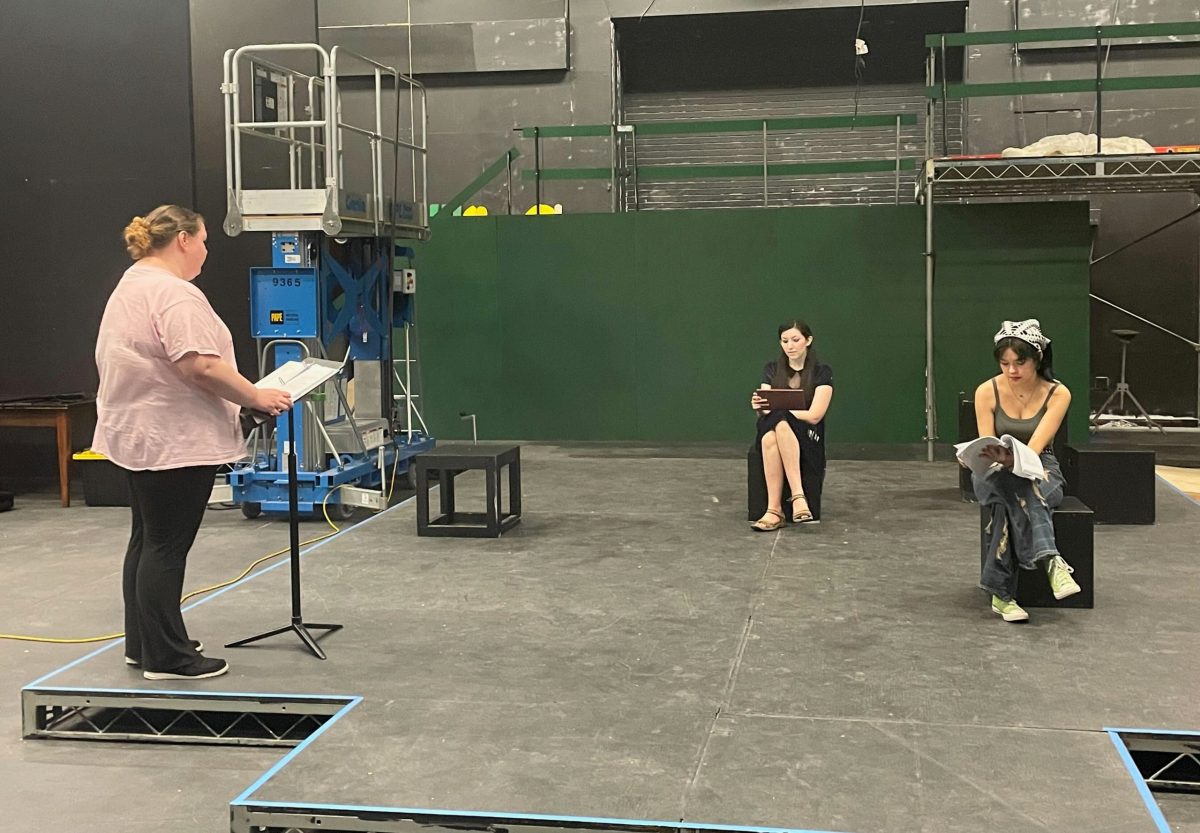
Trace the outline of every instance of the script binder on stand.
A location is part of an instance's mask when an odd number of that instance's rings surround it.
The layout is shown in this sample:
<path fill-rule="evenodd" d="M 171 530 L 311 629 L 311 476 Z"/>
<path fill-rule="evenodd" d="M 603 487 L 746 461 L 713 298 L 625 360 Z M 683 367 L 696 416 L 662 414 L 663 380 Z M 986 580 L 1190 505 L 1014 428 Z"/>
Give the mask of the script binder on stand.
<path fill-rule="evenodd" d="M 289 361 L 267 374 L 254 385 L 260 389 L 279 389 L 285 391 L 291 395 L 293 402 L 298 402 L 322 384 L 337 375 L 344 366 L 341 362 L 310 357 L 299 361 Z M 255 429 L 273 418 L 269 414 L 251 409 L 243 408 L 239 416 L 243 433 L 246 437 Z"/>

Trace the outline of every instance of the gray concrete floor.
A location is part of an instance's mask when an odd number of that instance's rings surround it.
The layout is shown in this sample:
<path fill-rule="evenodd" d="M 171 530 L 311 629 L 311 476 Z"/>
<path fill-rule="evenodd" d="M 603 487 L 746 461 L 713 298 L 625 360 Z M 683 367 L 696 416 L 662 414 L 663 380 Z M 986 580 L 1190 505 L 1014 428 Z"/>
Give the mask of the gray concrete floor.
<path fill-rule="evenodd" d="M 364 694 L 366 701 L 255 794 L 273 800 L 670 819 L 852 831 L 1005 829 L 1118 831 L 1154 829 L 1100 726 L 1200 729 L 1192 570 L 1200 507 L 1160 487 L 1158 526 L 1097 528 L 1097 609 L 1034 611 L 1031 625 L 1006 625 L 990 614 L 975 584 L 977 509 L 955 501 L 954 470 L 946 464 L 832 462 L 823 525 L 755 535 L 744 524 L 744 461 L 733 455 L 639 449 L 525 447 L 525 521 L 499 542 L 416 538 L 412 506 L 401 506 L 315 551 L 305 562 L 307 614 L 348 626 L 325 642 L 331 660 L 319 664 L 285 636 L 248 650 L 208 651 L 231 659 L 233 673 L 200 685 L 206 690 Z M 273 750 L 19 741 L 19 688 L 85 651 L 0 641 L 0 781 L 0 806 L 20 808 L 15 829 L 227 831 L 227 803 L 280 756 Z M 120 629 L 119 568 L 128 510 L 58 507 L 48 495 L 0 517 L 6 583 L 0 588 L 1 631 L 82 634 Z M 190 628 L 212 645 L 287 622 L 286 574 L 277 570 L 190 612 Z M 286 526 L 210 511 L 190 563 L 189 588 L 236 574 L 252 557 L 286 543 Z M 122 665 L 115 648 L 53 679 L 52 685 L 151 686 Z M 1176 831 L 1200 832 L 1200 797 L 1172 797 L 1160 801 Z"/>
<path fill-rule="evenodd" d="M 210 833 L 228 830 L 228 802 L 279 758 L 279 751 L 264 749 L 194 749 L 136 744 L 85 744 L 21 740 L 19 688 L 97 647 L 48 645 L 0 640 L 0 771 L 0 804 L 13 831 L 64 830 L 147 833 L 169 830 Z M 19 494 L 16 509 L 0 516 L 0 564 L 5 578 L 0 587 L 0 632 L 78 637 L 121 631 L 120 563 L 129 526 L 128 508 L 59 507 L 57 494 Z M 244 520 L 238 511 L 210 511 L 202 528 L 189 567 L 188 589 L 198 588 L 237 575 L 253 553 L 268 552 L 287 544 L 286 527 Z M 119 658 L 119 647 L 104 655 Z"/>

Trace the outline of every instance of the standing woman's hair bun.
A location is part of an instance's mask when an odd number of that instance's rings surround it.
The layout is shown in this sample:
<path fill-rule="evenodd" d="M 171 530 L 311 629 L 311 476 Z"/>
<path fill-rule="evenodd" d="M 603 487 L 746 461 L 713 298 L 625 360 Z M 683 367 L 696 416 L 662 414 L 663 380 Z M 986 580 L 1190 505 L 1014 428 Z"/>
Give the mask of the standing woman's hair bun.
<path fill-rule="evenodd" d="M 198 235 L 204 223 L 204 218 L 199 214 L 181 206 L 173 205 L 161 205 L 144 217 L 134 217 L 124 230 L 124 239 L 127 251 L 134 260 L 140 260 L 153 252 L 170 244 L 180 231 L 190 235 Z"/>
<path fill-rule="evenodd" d="M 139 260 L 147 255 L 152 247 L 152 243 L 149 225 L 144 217 L 136 216 L 126 227 L 123 234 L 126 248 L 133 260 Z"/>

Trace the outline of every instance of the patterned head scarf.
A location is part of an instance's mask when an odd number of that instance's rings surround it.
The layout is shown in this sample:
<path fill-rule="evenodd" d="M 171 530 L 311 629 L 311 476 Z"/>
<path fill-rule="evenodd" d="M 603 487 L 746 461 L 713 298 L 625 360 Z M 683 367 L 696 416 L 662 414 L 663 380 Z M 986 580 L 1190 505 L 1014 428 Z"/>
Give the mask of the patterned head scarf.
<path fill-rule="evenodd" d="M 999 331 L 994 335 L 994 344 L 1005 338 L 1017 338 L 1031 345 L 1041 355 L 1050 343 L 1050 339 L 1043 334 L 1040 328 L 1040 322 L 1036 319 L 1028 319 L 1020 322 L 1004 321 Z"/>

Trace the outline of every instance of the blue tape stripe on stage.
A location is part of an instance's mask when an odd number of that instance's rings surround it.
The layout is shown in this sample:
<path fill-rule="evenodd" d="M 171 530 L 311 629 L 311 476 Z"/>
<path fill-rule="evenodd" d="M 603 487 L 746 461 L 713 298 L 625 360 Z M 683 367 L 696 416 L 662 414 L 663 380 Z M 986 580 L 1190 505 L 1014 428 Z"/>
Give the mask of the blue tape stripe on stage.
<path fill-rule="evenodd" d="M 362 696 L 357 696 L 345 705 L 326 722 L 285 755 L 236 798 L 230 806 L 244 803 L 248 796 L 257 790 L 309 745 L 350 711 L 363 701 Z"/>
<path fill-rule="evenodd" d="M 304 556 L 332 540 L 370 523 L 393 510 L 405 505 L 414 499 L 414 495 L 354 525 L 341 530 L 303 550 L 299 555 Z M 181 610 L 186 612 L 268 572 L 276 569 L 288 563 L 288 559 L 285 558 L 275 564 L 261 570 L 227 587 L 212 593 Z M 105 651 L 124 643 L 124 638 L 98 649 L 63 666 L 29 683 L 25 688 L 31 688 Z"/>
<path fill-rule="evenodd" d="M 1181 489 L 1161 475 L 1156 474 L 1156 477 L 1167 486 L 1182 496 L 1187 500 L 1193 504 L 1200 505 L 1200 501 L 1193 497 L 1189 494 Z"/>
<path fill-rule="evenodd" d="M 503 823 L 514 820 L 538 822 L 556 822 L 617 827 L 644 827 L 693 830 L 727 831 L 731 833 L 840 833 L 836 831 L 810 829 L 712 824 L 681 821 L 664 821 L 593 817 L 560 816 L 506 812 L 497 813 L 374 806 L 266 801 L 244 801 L 236 799 L 233 804 L 297 809 L 303 811 L 315 810 L 362 812 L 386 812 L 394 814 L 418 816 L 441 816 L 459 818 L 475 818 Z"/>
<path fill-rule="evenodd" d="M 43 676 L 28 684 L 25 688 L 31 688 L 37 686 L 44 681 L 61 673 L 99 654 L 125 643 L 123 637 L 120 640 L 97 649 Z"/>
<path fill-rule="evenodd" d="M 32 684 L 21 689 L 39 692 L 82 692 L 89 694 L 182 695 L 195 700 L 233 698 L 299 700 L 323 700 L 347 702 L 353 699 L 354 695 L 324 694 L 302 694 L 271 692 L 226 692 L 148 689 L 117 689 L 95 688 L 83 686 L 39 686 L 35 688 Z"/>
<path fill-rule="evenodd" d="M 1171 829 L 1149 789 L 1144 779 L 1133 760 L 1131 754 L 1118 734 L 1118 730 L 1105 729 L 1130 774 L 1138 791 L 1142 798 L 1152 819 L 1161 833 L 1171 833 Z"/>

